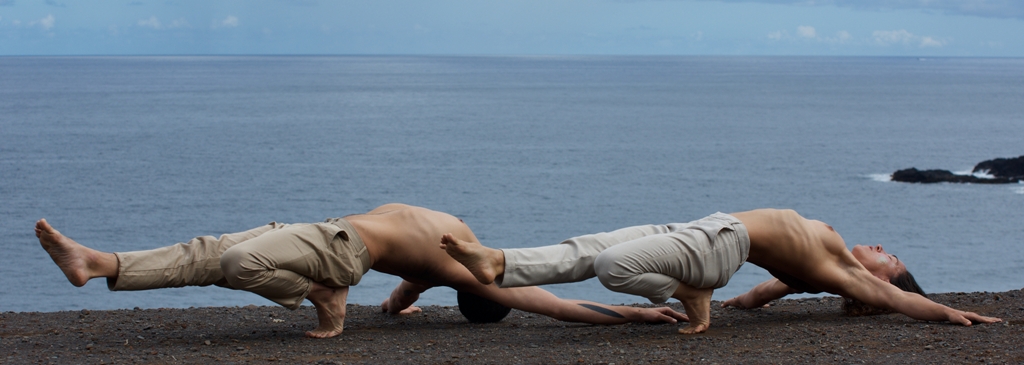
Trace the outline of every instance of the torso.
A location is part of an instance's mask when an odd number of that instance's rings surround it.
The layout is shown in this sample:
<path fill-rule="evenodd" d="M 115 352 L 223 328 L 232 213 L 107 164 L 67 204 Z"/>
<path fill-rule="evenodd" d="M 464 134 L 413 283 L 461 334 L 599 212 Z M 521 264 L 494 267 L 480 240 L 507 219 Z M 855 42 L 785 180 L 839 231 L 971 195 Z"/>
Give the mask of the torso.
<path fill-rule="evenodd" d="M 778 210 L 765 209 L 731 214 L 746 225 L 749 233 L 751 245 L 748 261 L 766 269 L 774 275 L 779 273 L 790 276 L 789 280 L 798 280 L 808 285 L 795 289 L 805 291 L 825 291 L 837 294 L 842 292 L 841 272 L 837 272 L 837 268 L 851 270 L 864 269 L 849 251 L 840 235 L 834 231 L 832 227 L 820 221 L 805 219 L 792 210 Z"/>
<path fill-rule="evenodd" d="M 458 238 L 469 241 L 477 241 L 476 237 L 466 224 L 452 215 L 423 208 L 401 204 L 387 204 L 364 214 L 351 215 L 345 217 L 356 229 L 370 253 L 373 270 L 395 275 L 414 283 L 432 286 L 453 286 L 473 277 L 468 271 L 439 248 L 441 236 L 450 232 Z"/>

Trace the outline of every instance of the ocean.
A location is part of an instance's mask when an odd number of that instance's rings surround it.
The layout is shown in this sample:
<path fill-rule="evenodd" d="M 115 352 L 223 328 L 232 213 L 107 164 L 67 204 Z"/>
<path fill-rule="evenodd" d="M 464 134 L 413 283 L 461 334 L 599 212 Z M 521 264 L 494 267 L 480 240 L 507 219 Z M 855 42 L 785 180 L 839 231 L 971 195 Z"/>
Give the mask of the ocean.
<path fill-rule="evenodd" d="M 240 231 L 271 222 L 311 222 L 365 211 L 389 202 L 402 202 L 451 213 L 466 221 L 486 246 L 525 247 L 555 244 L 566 238 L 639 224 L 685 222 L 711 214 L 767 207 L 797 209 L 803 216 L 829 222 L 850 244 L 880 244 L 903 260 L 927 292 L 1006 291 L 1024 286 L 1024 185 L 903 184 L 886 181 L 889 173 L 907 167 L 964 171 L 987 158 L 1024 156 L 1024 59 L 818 57 L 400 56 L 204 57 L 0 57 L 0 249 L 0 311 L 52 311 L 88 309 L 274 305 L 256 294 L 213 287 L 110 293 L 101 279 L 78 289 L 69 284 L 39 245 L 31 227 L 41 217 L 78 242 L 107 252 L 149 249 L 207 235 Z M 609 303 L 645 303 L 645 298 L 610 292 L 595 280 L 546 287 L 558 296 Z M 401 279 L 371 271 L 350 291 L 349 303 L 378 306 Z M 770 276 L 748 263 L 713 297 L 719 301 L 739 295 Z M 454 290 L 434 287 L 417 304 L 455 305 Z"/>

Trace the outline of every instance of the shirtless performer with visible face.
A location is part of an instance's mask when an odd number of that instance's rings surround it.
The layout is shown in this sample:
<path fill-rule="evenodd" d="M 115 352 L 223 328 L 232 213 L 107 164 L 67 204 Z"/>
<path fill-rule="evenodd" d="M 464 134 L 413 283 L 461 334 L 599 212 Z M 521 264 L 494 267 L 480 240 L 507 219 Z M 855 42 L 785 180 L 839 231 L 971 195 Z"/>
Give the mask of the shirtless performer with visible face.
<path fill-rule="evenodd" d="M 508 307 L 549 316 L 559 320 L 600 324 L 616 324 L 630 322 L 657 322 L 674 323 L 687 317 L 666 307 L 644 308 L 605 305 L 586 301 L 560 299 L 537 287 L 503 288 L 478 282 L 466 268 L 438 249 L 437 244 L 445 233 L 464 242 L 477 242 L 475 235 L 460 219 L 445 213 L 402 204 L 388 204 L 364 213 L 312 224 L 270 224 L 247 231 L 215 237 L 210 236 L 198 237 L 188 242 L 145 251 L 109 253 L 86 247 L 63 235 L 42 218 L 36 223 L 35 232 L 42 246 L 74 286 L 83 286 L 92 278 L 106 278 L 110 290 L 140 290 L 170 287 L 215 285 L 250 291 L 291 309 L 297 309 L 306 298 L 316 307 L 319 325 L 306 333 L 308 337 L 325 338 L 339 335 L 343 330 L 349 286 L 356 285 L 363 274 L 370 269 L 402 277 L 403 281 L 382 304 L 382 310 L 395 315 L 421 311 L 412 305 L 425 290 L 435 286 L 446 286 L 482 297 Z"/>
<path fill-rule="evenodd" d="M 924 296 L 901 260 L 885 251 L 881 246 L 855 246 L 851 251 L 832 227 L 820 221 L 806 219 L 792 210 L 763 209 L 731 214 L 716 214 L 704 219 L 684 224 L 640 226 L 574 238 L 557 245 L 525 249 L 496 250 L 446 234 L 440 246 L 451 256 L 466 266 L 481 283 L 499 282 L 500 286 L 532 285 L 583 280 L 596 276 L 611 290 L 645 296 L 657 303 L 671 297 L 682 301 L 690 324 L 679 333 L 701 333 L 710 326 L 710 302 L 713 290 L 724 285 L 742 262 L 747 261 L 766 269 L 775 276 L 746 293 L 723 302 L 722 307 L 756 308 L 789 294 L 803 292 L 826 292 L 857 300 L 873 307 L 899 312 L 919 320 L 944 321 L 965 325 L 997 322 L 1001 320 L 955 309 L 931 301 Z M 555 262 L 546 262 L 540 257 L 564 255 Z"/>

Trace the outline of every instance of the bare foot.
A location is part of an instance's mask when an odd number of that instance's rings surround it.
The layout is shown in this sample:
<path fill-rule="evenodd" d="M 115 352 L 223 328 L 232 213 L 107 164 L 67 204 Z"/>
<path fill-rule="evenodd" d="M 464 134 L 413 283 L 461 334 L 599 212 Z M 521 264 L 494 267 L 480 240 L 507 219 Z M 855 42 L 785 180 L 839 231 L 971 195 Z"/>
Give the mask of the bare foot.
<path fill-rule="evenodd" d="M 470 242 L 457 239 L 450 233 L 442 236 L 440 248 L 445 250 L 449 255 L 468 269 L 480 283 L 487 285 L 492 283 L 498 275 L 504 272 L 504 254 L 499 250 L 488 248 L 477 242 Z"/>
<path fill-rule="evenodd" d="M 317 338 L 329 338 L 342 334 L 346 312 L 346 303 L 349 287 L 337 288 L 331 288 L 315 282 L 313 282 L 311 291 L 307 297 L 313 304 L 316 309 L 319 325 L 315 329 L 306 332 L 306 337 Z"/>
<path fill-rule="evenodd" d="M 682 282 L 673 294 L 673 298 L 679 299 L 682 303 L 689 319 L 689 326 L 679 329 L 678 333 L 685 334 L 693 334 L 705 332 L 710 327 L 710 303 L 714 288 L 708 288 L 700 289 L 694 288 Z"/>
<path fill-rule="evenodd" d="M 117 277 L 117 259 L 113 254 L 98 251 L 84 246 L 65 236 L 48 224 L 45 219 L 40 219 L 35 225 L 35 233 L 44 249 L 73 285 L 80 287 L 86 284 L 91 278 L 100 277 Z"/>

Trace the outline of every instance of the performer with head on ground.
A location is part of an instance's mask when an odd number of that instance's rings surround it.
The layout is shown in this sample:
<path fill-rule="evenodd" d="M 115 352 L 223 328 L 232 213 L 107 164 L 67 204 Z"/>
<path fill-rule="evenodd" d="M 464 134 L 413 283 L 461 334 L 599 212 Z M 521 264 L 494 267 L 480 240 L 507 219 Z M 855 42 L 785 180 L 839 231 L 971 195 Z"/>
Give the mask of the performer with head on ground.
<path fill-rule="evenodd" d="M 321 338 L 337 336 L 343 330 L 349 286 L 357 285 L 363 274 L 372 269 L 404 278 L 382 305 L 382 310 L 395 315 L 421 311 L 412 305 L 423 291 L 436 286 L 446 286 L 513 308 L 545 315 L 564 321 L 609 324 L 632 322 L 661 322 L 674 323 L 687 317 L 668 308 L 638 308 L 623 306 L 609 306 L 592 302 L 561 299 L 537 287 L 503 288 L 478 282 L 466 268 L 441 251 L 436 246 L 444 233 L 463 242 L 477 242 L 475 235 L 460 219 L 445 213 L 402 204 L 387 204 L 365 213 L 308 224 L 270 224 L 239 233 L 194 238 L 188 242 L 144 251 L 122 252 L 102 252 L 82 245 L 63 235 L 42 218 L 36 223 L 35 232 L 42 246 L 74 286 L 83 286 L 92 278 L 106 278 L 110 290 L 141 290 L 172 287 L 214 285 L 253 292 L 290 309 L 297 309 L 306 298 L 314 305 L 320 324 L 306 336 Z"/>
<path fill-rule="evenodd" d="M 767 270 L 775 277 L 757 286 L 748 292 L 724 302 L 722 307 L 755 308 L 789 294 L 803 292 L 826 292 L 862 302 L 869 306 L 898 312 L 920 320 L 947 321 L 964 325 L 996 322 L 1000 319 L 954 309 L 928 300 L 901 260 L 885 251 L 881 246 L 855 246 L 851 251 L 831 226 L 820 221 L 806 219 L 793 210 L 760 209 L 746 212 L 727 214 L 718 213 L 690 223 L 628 227 L 611 232 L 574 237 L 556 245 L 518 249 L 492 249 L 450 234 L 444 236 L 440 247 L 470 270 L 481 283 L 497 283 L 501 288 L 581 281 L 596 276 L 610 290 L 643 296 L 655 303 L 662 303 L 671 297 L 681 300 L 690 323 L 680 333 L 702 333 L 710 326 L 710 301 L 714 289 L 724 286 L 743 263 L 748 261 Z"/>

